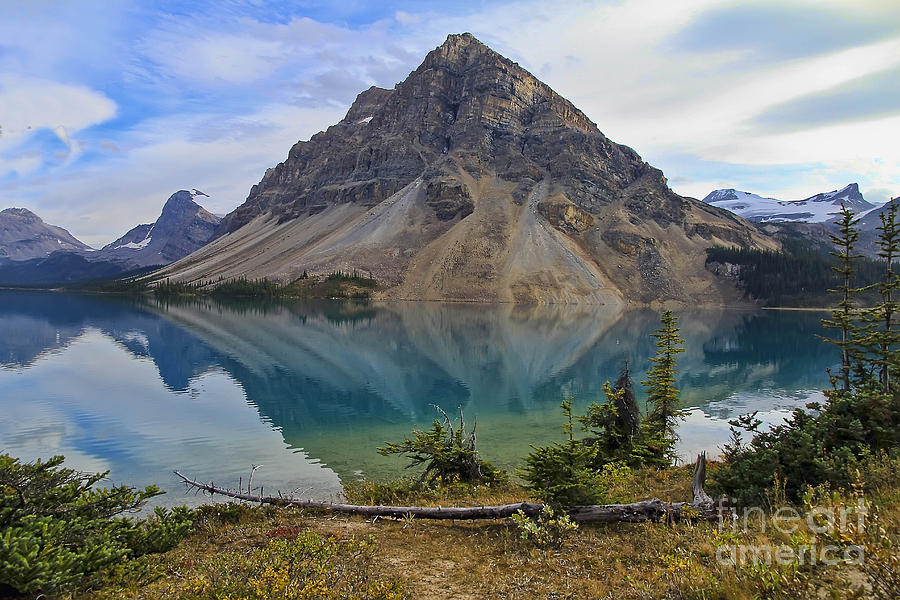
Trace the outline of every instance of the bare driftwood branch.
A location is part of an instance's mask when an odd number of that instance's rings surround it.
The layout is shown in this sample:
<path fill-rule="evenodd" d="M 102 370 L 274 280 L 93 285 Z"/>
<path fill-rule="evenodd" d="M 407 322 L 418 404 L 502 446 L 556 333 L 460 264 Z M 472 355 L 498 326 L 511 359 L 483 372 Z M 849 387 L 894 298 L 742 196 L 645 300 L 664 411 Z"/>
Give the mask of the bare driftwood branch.
<path fill-rule="evenodd" d="M 506 518 L 520 511 L 531 517 L 539 515 L 543 509 L 543 504 L 525 502 L 502 505 L 474 507 L 449 507 L 373 506 L 291 499 L 280 495 L 276 497 L 250 494 L 219 487 L 212 483 L 203 483 L 189 478 L 175 470 L 176 475 L 188 485 L 199 490 L 241 500 L 278 506 L 322 509 L 340 513 L 382 517 L 473 520 Z M 569 507 L 568 512 L 575 521 L 586 522 L 633 522 L 671 520 L 686 518 L 713 520 L 720 518 L 723 510 L 721 504 L 717 505 L 703 490 L 706 454 L 700 454 L 694 473 L 694 502 L 666 502 L 656 498 L 644 501 L 626 504 L 595 505 Z"/>

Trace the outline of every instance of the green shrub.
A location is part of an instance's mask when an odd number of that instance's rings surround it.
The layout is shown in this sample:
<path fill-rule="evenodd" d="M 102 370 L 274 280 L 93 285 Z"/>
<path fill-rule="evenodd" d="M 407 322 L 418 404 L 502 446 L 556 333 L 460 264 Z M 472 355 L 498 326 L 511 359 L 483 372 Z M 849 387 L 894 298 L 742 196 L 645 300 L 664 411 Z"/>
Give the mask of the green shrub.
<path fill-rule="evenodd" d="M 868 387 L 848 392 L 828 391 L 829 400 L 825 405 L 811 404 L 809 410 L 799 409 L 783 424 L 766 431 L 756 431 L 760 423 L 751 415 L 732 421 L 732 441 L 725 447 L 724 464 L 714 473 L 715 490 L 724 492 L 741 505 L 758 504 L 765 500 L 766 491 L 774 486 L 777 478 L 782 480 L 788 501 L 800 501 L 807 487 L 829 482 L 842 488 L 852 484 L 851 473 L 873 452 L 896 454 L 900 443 L 900 419 L 893 396 Z M 743 443 L 741 430 L 752 432 L 754 438 L 747 444 Z"/>
<path fill-rule="evenodd" d="M 413 438 L 407 437 L 400 443 L 387 442 L 385 446 L 378 448 L 379 454 L 386 456 L 394 454 L 405 455 L 410 461 L 408 467 L 425 466 L 419 481 L 431 485 L 448 485 L 458 482 L 470 484 L 475 483 L 500 483 L 506 479 L 505 474 L 480 457 L 476 447 L 475 426 L 467 435 L 461 408 L 458 427 L 454 428 L 449 418 L 439 407 L 434 407 L 444 415 L 444 421 L 434 420 L 431 429 L 424 431 L 413 430 Z"/>
<path fill-rule="evenodd" d="M 528 487 L 535 496 L 544 502 L 557 507 L 597 504 L 603 499 L 602 482 L 594 465 L 596 461 L 598 449 L 596 445 L 585 444 L 574 436 L 574 418 L 572 410 L 572 398 L 562 401 L 561 407 L 566 418 L 566 422 L 562 427 L 567 439 L 563 443 L 555 442 L 546 446 L 532 446 L 532 452 L 525 458 L 525 465 L 519 473 L 528 482 Z"/>
<path fill-rule="evenodd" d="M 566 513 L 556 514 L 550 505 L 545 505 L 539 515 L 534 518 L 528 517 L 523 511 L 519 510 L 511 518 L 519 531 L 520 539 L 534 545 L 536 547 L 543 550 L 560 548 L 567 537 L 579 528 Z"/>
<path fill-rule="evenodd" d="M 120 516 L 139 509 L 150 498 L 163 493 L 153 485 L 139 491 L 126 485 L 93 489 L 108 473 L 88 474 L 62 467 L 64 457 L 57 456 L 45 461 L 23 463 L 7 454 L 0 454 L 0 589 L 22 594 L 56 592 L 77 587 L 91 574 L 126 557 L 165 550 L 176 544 L 192 530 L 192 513 L 186 509 L 158 510 L 150 520 L 138 521 Z"/>
<path fill-rule="evenodd" d="M 135 557 L 148 554 L 165 552 L 174 547 L 193 532 L 198 515 L 197 511 L 183 506 L 168 509 L 161 507 L 156 507 L 153 514 L 147 518 L 137 522 L 133 528 L 127 531 L 126 542 Z"/>

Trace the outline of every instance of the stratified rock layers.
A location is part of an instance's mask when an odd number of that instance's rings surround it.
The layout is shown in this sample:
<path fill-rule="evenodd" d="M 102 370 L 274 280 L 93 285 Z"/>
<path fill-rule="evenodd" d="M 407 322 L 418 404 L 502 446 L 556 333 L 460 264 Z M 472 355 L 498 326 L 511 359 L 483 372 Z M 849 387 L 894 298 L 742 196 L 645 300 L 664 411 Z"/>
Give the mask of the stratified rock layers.
<path fill-rule="evenodd" d="M 357 269 L 380 280 L 384 298 L 480 301 L 618 303 L 665 302 L 719 304 L 738 300 L 737 291 L 704 269 L 705 249 L 714 243 L 771 248 L 775 244 L 745 222 L 726 212 L 674 194 L 660 171 L 642 161 L 634 150 L 608 140 L 581 111 L 513 62 L 492 51 L 469 34 L 452 35 L 393 91 L 373 87 L 360 94 L 342 121 L 292 148 L 286 160 L 268 171 L 243 204 L 222 221 L 216 241 L 160 272 L 160 276 L 192 281 L 247 276 L 289 281 L 302 274 Z"/>

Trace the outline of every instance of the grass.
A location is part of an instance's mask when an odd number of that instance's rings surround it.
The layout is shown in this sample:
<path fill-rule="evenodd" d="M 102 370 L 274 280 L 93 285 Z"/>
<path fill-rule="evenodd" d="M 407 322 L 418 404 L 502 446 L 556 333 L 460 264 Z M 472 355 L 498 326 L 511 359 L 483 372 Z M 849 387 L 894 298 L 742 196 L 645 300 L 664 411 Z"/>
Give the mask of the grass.
<path fill-rule="evenodd" d="M 146 556 L 108 570 L 78 597 L 91 599 L 124 598 L 411 598 L 427 600 L 441 598 L 555 599 L 572 598 L 674 599 L 839 598 L 897 597 L 900 571 L 900 461 L 872 461 L 853 490 L 837 492 L 821 487 L 808 495 L 809 506 L 852 510 L 861 496 L 868 503 L 867 528 L 814 534 L 807 529 L 788 535 L 774 530 L 771 515 L 734 530 L 711 522 L 584 524 L 566 536 L 559 547 L 539 547 L 523 538 L 513 521 L 456 522 L 338 516 L 326 512 L 229 504 L 204 507 L 200 526 L 194 535 L 166 554 Z M 357 483 L 346 488 L 350 501 L 433 505 L 502 503 L 526 499 L 526 492 L 515 486 L 453 486 L 424 492 L 408 479 L 396 485 Z M 799 546 L 805 543 L 834 544 L 839 550 L 857 544 L 866 551 L 865 564 L 812 565 L 751 563 L 721 564 L 716 553 L 735 545 Z M 691 468 L 638 471 L 614 493 L 634 501 L 655 496 L 670 501 L 690 498 Z M 772 505 L 779 503 L 777 490 L 772 490 Z"/>

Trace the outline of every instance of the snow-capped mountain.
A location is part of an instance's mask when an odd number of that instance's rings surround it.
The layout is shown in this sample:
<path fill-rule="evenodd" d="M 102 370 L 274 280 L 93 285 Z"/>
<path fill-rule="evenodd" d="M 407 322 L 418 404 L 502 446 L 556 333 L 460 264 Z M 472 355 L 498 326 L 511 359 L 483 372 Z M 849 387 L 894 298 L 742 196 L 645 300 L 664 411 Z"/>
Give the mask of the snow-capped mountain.
<path fill-rule="evenodd" d="M 841 189 L 818 194 L 802 200 L 784 201 L 734 189 L 721 189 L 713 191 L 704 198 L 704 202 L 730 211 L 750 221 L 759 223 L 780 222 L 827 223 L 835 221 L 843 203 L 858 215 L 863 215 L 878 208 L 864 199 L 856 183 L 852 183 Z"/>
<path fill-rule="evenodd" d="M 46 223 L 34 213 L 24 208 L 8 208 L 0 212 L 0 257 L 16 261 L 20 261 L 46 257 L 53 252 L 60 250 L 69 250 L 89 251 L 93 249 L 74 237 L 68 230 Z"/>

